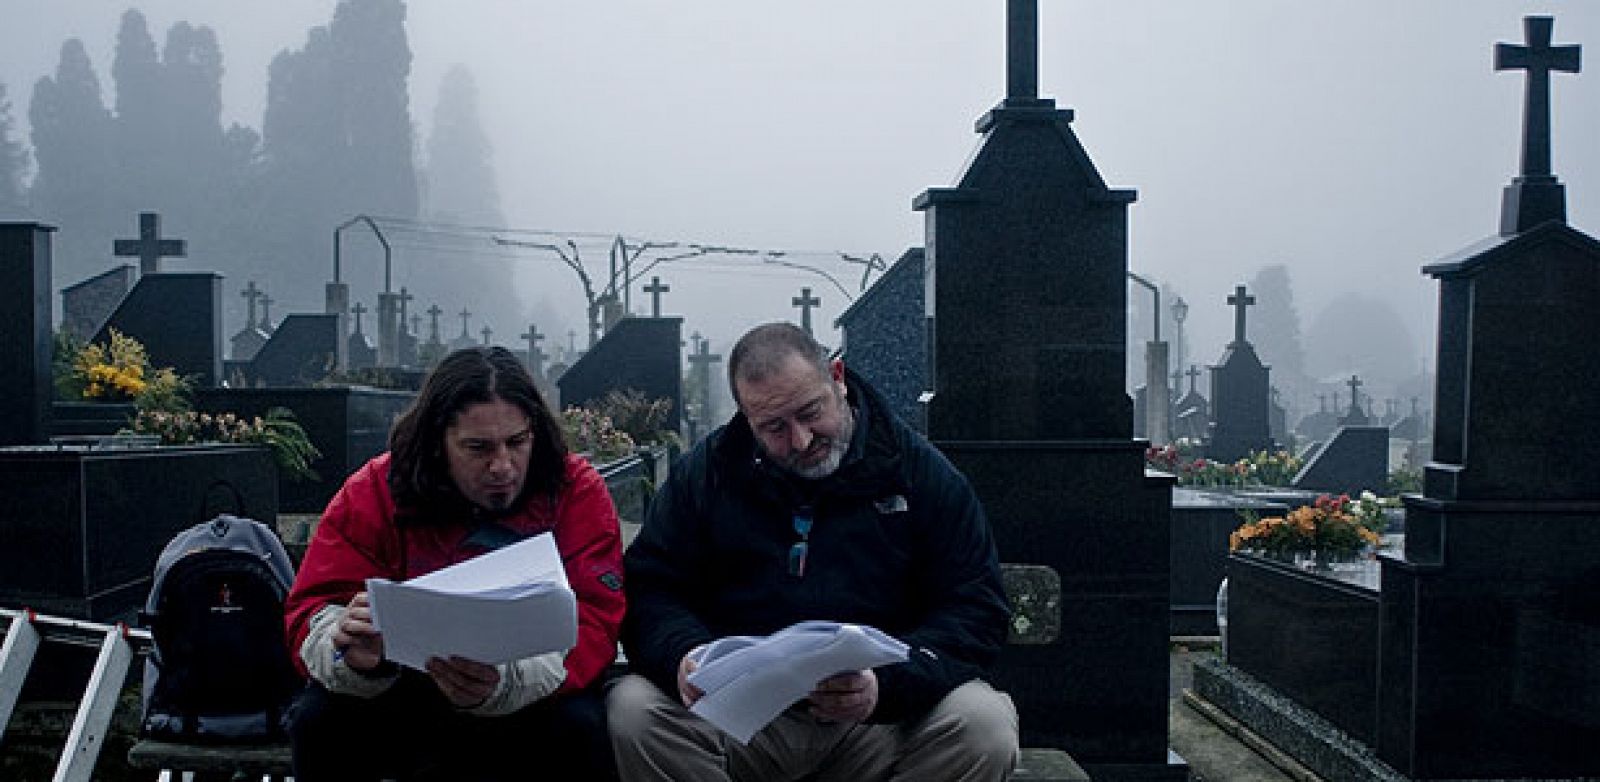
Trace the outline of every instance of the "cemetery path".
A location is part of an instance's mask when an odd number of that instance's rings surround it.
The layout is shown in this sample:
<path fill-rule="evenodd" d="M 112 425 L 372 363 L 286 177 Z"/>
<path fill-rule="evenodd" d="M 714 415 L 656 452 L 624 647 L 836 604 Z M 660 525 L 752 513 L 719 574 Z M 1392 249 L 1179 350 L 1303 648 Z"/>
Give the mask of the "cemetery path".
<path fill-rule="evenodd" d="M 1169 747 L 1190 763 L 1193 782 L 1316 782 L 1319 778 L 1285 758 L 1281 761 L 1295 769 L 1293 773 L 1286 772 L 1245 743 L 1234 733 L 1220 725 L 1185 701 L 1184 692 L 1192 687 L 1192 671 L 1194 658 L 1216 654 L 1214 640 L 1195 644 L 1173 642 L 1169 654 Z"/>

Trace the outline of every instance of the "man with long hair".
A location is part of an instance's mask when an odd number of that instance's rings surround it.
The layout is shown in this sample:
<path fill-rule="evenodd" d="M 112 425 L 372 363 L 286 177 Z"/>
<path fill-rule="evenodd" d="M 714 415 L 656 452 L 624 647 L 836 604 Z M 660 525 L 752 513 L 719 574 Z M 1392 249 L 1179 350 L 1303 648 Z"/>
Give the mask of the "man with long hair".
<path fill-rule="evenodd" d="M 285 606 L 288 634 L 298 664 L 311 681 L 289 713 L 295 777 L 303 782 L 381 778 L 510 779 L 556 771 L 559 778 L 608 779 L 614 774 L 596 682 L 614 658 L 623 607 L 619 521 L 604 482 L 586 460 L 567 451 L 561 428 L 522 364 L 504 347 L 472 347 L 452 353 L 427 377 L 414 404 L 394 423 L 387 450 L 351 475 L 323 513 Z M 405 581 L 543 532 L 552 532 L 578 603 L 578 637 L 576 647 L 494 666 L 458 657 L 430 659 L 424 672 L 401 668 L 384 657 L 383 635 L 375 628 L 364 584 L 369 576 Z"/>
<path fill-rule="evenodd" d="M 780 322 L 757 327 L 740 339 L 729 356 L 730 381 L 739 412 L 677 464 L 651 503 L 645 524 L 626 557 L 631 603 L 623 643 L 634 674 L 619 680 L 608 692 L 609 726 L 623 780 L 754 780 L 814 778 L 820 780 L 1003 780 L 1010 775 L 1018 754 L 1018 717 L 1010 698 L 981 680 L 1005 640 L 1009 613 L 993 538 L 979 502 L 965 478 L 922 437 L 896 420 L 881 397 L 798 327 Z M 721 636 L 766 635 L 806 619 L 874 625 L 910 646 L 909 661 L 830 676 L 743 745 L 687 710 L 703 693 L 687 680 L 702 647 Z"/>

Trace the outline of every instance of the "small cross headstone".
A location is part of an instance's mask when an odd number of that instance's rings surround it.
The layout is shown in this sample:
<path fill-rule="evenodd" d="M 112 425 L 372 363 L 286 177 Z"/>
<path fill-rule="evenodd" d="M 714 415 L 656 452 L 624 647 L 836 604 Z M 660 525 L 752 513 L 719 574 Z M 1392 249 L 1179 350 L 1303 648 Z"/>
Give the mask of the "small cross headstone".
<path fill-rule="evenodd" d="M 491 343 L 491 339 L 493 332 L 492 328 L 486 324 L 481 328 L 480 333 L 482 336 L 482 344 L 488 347 Z"/>
<path fill-rule="evenodd" d="M 363 334 L 361 325 L 362 315 L 369 310 L 359 302 L 357 303 L 351 307 L 351 311 L 354 315 L 354 333 L 357 335 Z"/>
<path fill-rule="evenodd" d="M 530 367 L 541 366 L 543 358 L 547 358 L 539 348 L 539 343 L 547 337 L 539 332 L 535 324 L 530 323 L 527 331 L 518 336 L 528 343 L 528 362 Z"/>
<path fill-rule="evenodd" d="M 141 274 L 159 273 L 161 258 L 166 257 L 186 257 L 186 241 L 179 239 L 160 239 L 160 217 L 158 213 L 150 212 L 142 212 L 139 217 L 140 235 L 138 239 L 114 239 L 113 249 L 116 256 L 123 257 L 139 257 Z"/>
<path fill-rule="evenodd" d="M 462 327 L 461 338 L 465 339 L 468 338 L 468 320 L 471 315 L 470 311 L 463 307 L 463 310 L 458 314 L 462 321 Z"/>
<path fill-rule="evenodd" d="M 262 309 L 262 315 L 260 323 L 260 327 L 269 334 L 272 330 L 270 314 L 270 306 L 275 300 L 264 292 L 260 295 L 260 301 Z"/>
<path fill-rule="evenodd" d="M 407 321 L 408 302 L 414 299 L 414 295 L 408 293 L 407 288 L 402 286 L 396 298 L 399 304 L 399 319 L 400 331 L 404 332 Z"/>
<path fill-rule="evenodd" d="M 812 335 L 811 316 L 811 309 L 821 305 L 821 299 L 812 294 L 812 288 L 802 286 L 801 295 L 792 299 L 792 305 L 801 309 L 801 326 L 808 335 Z"/>
<path fill-rule="evenodd" d="M 1245 285 L 1239 285 L 1235 287 L 1235 292 L 1227 297 L 1227 303 L 1235 307 L 1235 323 L 1234 344 L 1240 344 L 1246 342 L 1246 307 L 1256 304 L 1256 298 L 1248 293 Z"/>
<path fill-rule="evenodd" d="M 650 285 L 644 286 L 643 290 L 651 294 L 652 300 L 652 317 L 657 318 L 661 317 L 661 311 L 660 306 L 661 294 L 670 291 L 670 286 L 663 284 L 660 280 L 659 276 L 653 276 L 652 281 Z"/>
<path fill-rule="evenodd" d="M 247 300 L 247 320 L 246 329 L 256 326 L 256 310 L 257 300 L 265 294 L 258 289 L 254 281 L 252 279 L 241 292 L 241 296 Z"/>
<path fill-rule="evenodd" d="M 1362 396 L 1359 390 L 1363 383 L 1356 374 L 1344 383 L 1349 386 L 1351 393 L 1350 405 L 1346 413 L 1339 421 L 1339 425 L 1350 426 L 1366 426 L 1371 422 L 1371 418 L 1367 412 L 1363 410 Z"/>
<path fill-rule="evenodd" d="M 432 304 L 426 312 L 430 319 L 430 342 L 435 343 L 440 343 L 441 339 L 439 329 L 439 317 L 443 311 L 437 304 Z"/>
<path fill-rule="evenodd" d="M 412 334 L 420 333 L 420 324 L 423 316 L 419 314 L 413 314 L 410 316 L 411 330 Z"/>
<path fill-rule="evenodd" d="M 1197 390 L 1196 384 L 1198 378 L 1203 374 L 1196 365 L 1191 365 L 1189 369 L 1184 373 L 1189 379 L 1189 393 L 1194 394 Z"/>

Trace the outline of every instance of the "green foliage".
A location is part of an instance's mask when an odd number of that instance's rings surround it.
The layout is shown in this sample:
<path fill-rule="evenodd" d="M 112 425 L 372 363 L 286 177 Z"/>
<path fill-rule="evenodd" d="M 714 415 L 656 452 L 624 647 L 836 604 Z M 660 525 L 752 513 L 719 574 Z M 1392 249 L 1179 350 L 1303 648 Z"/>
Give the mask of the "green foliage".
<path fill-rule="evenodd" d="M 561 422 L 563 432 L 571 449 L 588 455 L 591 461 L 598 464 L 616 460 L 633 453 L 636 448 L 634 440 L 626 433 L 615 428 L 610 418 L 587 408 L 572 406 L 562 411 Z"/>
<path fill-rule="evenodd" d="M 1384 489 L 1385 495 L 1392 496 L 1421 493 L 1423 489 L 1424 473 L 1422 468 L 1403 467 L 1393 471 L 1388 475 Z"/>
<path fill-rule="evenodd" d="M 232 413 L 211 414 L 189 410 L 175 412 L 141 410 L 123 433 L 157 435 L 163 445 L 179 445 L 209 442 L 244 443 L 265 445 L 271 450 L 278 465 L 292 481 L 315 480 L 319 477 L 309 464 L 322 456 L 290 410 L 275 406 L 263 417 L 245 418 Z"/>
<path fill-rule="evenodd" d="M 325 377 L 313 384 L 318 387 L 359 385 L 374 388 L 396 390 L 414 390 L 413 384 L 404 373 L 393 368 L 377 367 L 330 371 Z"/>

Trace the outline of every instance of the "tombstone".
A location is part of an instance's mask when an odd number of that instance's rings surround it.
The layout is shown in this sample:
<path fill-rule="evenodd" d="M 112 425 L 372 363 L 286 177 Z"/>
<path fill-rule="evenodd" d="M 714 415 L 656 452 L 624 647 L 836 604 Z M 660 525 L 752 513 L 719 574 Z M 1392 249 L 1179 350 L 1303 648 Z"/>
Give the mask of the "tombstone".
<path fill-rule="evenodd" d="M 179 376 L 193 376 L 198 386 L 216 386 L 223 378 L 221 275 L 209 272 L 163 273 L 145 274 L 92 338 L 96 342 L 109 342 L 109 331 L 114 329 L 139 341 L 145 348 L 153 366 L 171 366 Z"/>
<path fill-rule="evenodd" d="M 1292 442 L 1292 434 L 1287 426 L 1288 414 L 1286 408 L 1280 403 L 1281 393 L 1275 385 L 1270 388 L 1269 417 L 1269 428 L 1271 439 L 1276 443 L 1286 446 Z"/>
<path fill-rule="evenodd" d="M 1430 435 L 1431 424 L 1419 406 L 1420 400 L 1416 397 L 1412 397 L 1410 401 L 1411 409 L 1410 413 L 1398 421 L 1391 429 L 1391 438 L 1415 441 L 1425 439 Z"/>
<path fill-rule="evenodd" d="M 408 322 L 408 304 L 415 298 L 403 285 L 397 297 L 399 308 L 396 339 L 396 360 L 398 366 L 415 367 L 419 366 L 419 342 L 416 335 L 419 318 L 413 318 Z"/>
<path fill-rule="evenodd" d="M 1551 46 L 1551 18 L 1526 18 L 1527 46 L 1496 44 L 1496 68 L 1528 69 L 1521 173 L 1504 192 L 1500 234 L 1423 269 L 1441 283 L 1433 457 L 1426 469 L 1424 497 L 1406 496 L 1405 553 L 1383 559 L 1383 613 L 1380 690 L 1398 696 L 1379 701 L 1377 749 L 1384 760 L 1410 776 L 1578 777 L 1600 775 L 1600 677 L 1594 657 L 1600 646 L 1600 606 L 1595 586 L 1600 567 L 1600 487 L 1591 460 L 1576 458 L 1600 438 L 1600 408 L 1593 404 L 1592 380 L 1600 375 L 1600 353 L 1592 344 L 1600 329 L 1600 242 L 1566 224 L 1564 190 L 1549 165 L 1548 71 L 1577 71 L 1578 46 Z"/>
<path fill-rule="evenodd" d="M 91 339 L 110 315 L 131 290 L 136 280 L 135 267 L 129 264 L 123 264 L 105 272 L 62 289 L 63 317 L 60 330 L 83 342 Z"/>
<path fill-rule="evenodd" d="M 528 343 L 528 349 L 525 355 L 525 363 L 537 387 L 549 403 L 553 404 L 555 388 L 546 374 L 545 362 L 551 357 L 538 346 L 547 336 L 538 331 L 535 324 L 530 323 L 527 331 L 518 336 Z"/>
<path fill-rule="evenodd" d="M 845 363 L 877 389 L 895 415 L 919 431 L 925 431 L 925 417 L 920 395 L 929 387 L 928 362 L 928 324 L 924 278 L 925 254 L 923 248 L 915 247 L 907 250 L 865 291 L 833 321 L 840 331 L 842 354 Z"/>
<path fill-rule="evenodd" d="M 346 354 L 348 358 L 348 369 L 355 370 L 371 368 L 377 365 L 378 353 L 363 332 L 362 316 L 370 310 L 358 301 L 350 310 L 354 317 L 353 324 L 353 332 L 348 336 Z"/>
<path fill-rule="evenodd" d="M 52 372 L 52 325 L 51 288 L 53 227 L 33 222 L 0 222 L 0 314 L 0 366 L 4 366 L 12 379 L 5 394 L 0 394 L 0 446 L 40 444 L 46 442 L 51 426 Z"/>
<path fill-rule="evenodd" d="M 1192 365 L 1184 374 L 1188 379 L 1188 391 L 1175 404 L 1173 435 L 1175 440 L 1182 439 L 1197 443 L 1202 442 L 1209 433 L 1211 425 L 1209 401 L 1197 390 L 1197 380 L 1202 374 L 1198 368 Z"/>
<path fill-rule="evenodd" d="M 1253 451 L 1269 451 L 1275 448 L 1270 425 L 1270 368 L 1262 364 L 1252 345 L 1246 338 L 1246 308 L 1256 302 L 1243 285 L 1238 285 L 1226 301 L 1235 307 L 1234 337 L 1227 347 L 1218 365 L 1211 367 L 1212 397 L 1212 422 L 1206 448 L 1207 458 L 1224 462 L 1232 462 L 1247 456 Z"/>
<path fill-rule="evenodd" d="M 337 315 L 322 313 L 297 313 L 287 316 L 249 363 L 244 372 L 248 386 L 299 387 L 310 386 L 325 378 L 336 369 L 338 352 Z M 369 347 L 366 356 L 371 355 Z"/>
<path fill-rule="evenodd" d="M 1350 387 L 1351 397 L 1350 406 L 1338 420 L 1339 426 L 1366 426 L 1371 423 L 1371 419 L 1363 408 L 1362 402 L 1363 398 L 1359 390 L 1363 384 L 1357 375 L 1353 375 L 1346 383 Z"/>
<path fill-rule="evenodd" d="M 418 349 L 418 361 L 420 366 L 427 367 L 435 366 L 444 356 L 446 349 L 441 337 L 439 323 L 439 317 L 444 311 L 435 304 L 431 304 L 426 312 L 430 322 L 428 339 Z"/>
<path fill-rule="evenodd" d="M 492 342 L 493 329 L 486 324 L 481 328 L 480 332 L 482 340 L 480 344 L 485 347 L 491 346 Z"/>
<path fill-rule="evenodd" d="M 1551 46 L 1552 19 L 1527 17 L 1527 46 L 1496 45 L 1496 68 L 1528 68 L 1521 173 L 1504 192 L 1499 234 L 1423 268 L 1440 284 L 1432 461 L 1426 466 L 1423 495 L 1405 495 L 1404 548 L 1379 554 L 1377 587 L 1301 579 L 1291 609 L 1269 617 L 1258 660 L 1324 683 L 1312 717 L 1356 721 L 1348 739 L 1300 731 L 1279 745 L 1323 778 L 1355 778 L 1340 769 L 1373 767 L 1372 755 L 1410 779 L 1571 779 L 1600 777 L 1600 597 L 1600 481 L 1585 453 L 1600 436 L 1600 408 L 1591 403 L 1600 360 L 1592 342 L 1600 330 L 1600 241 L 1565 224 L 1564 186 L 1549 172 L 1548 72 L 1578 69 L 1577 46 Z M 1226 673 L 1196 666 L 1196 690 L 1243 703 L 1229 712 L 1271 741 L 1288 724 L 1309 725 L 1272 692 L 1257 696 Z M 1335 639 L 1348 671 L 1321 668 L 1318 639 Z M 1284 640 L 1299 630 L 1306 654 L 1285 654 Z M 1230 617 L 1249 608 L 1244 592 L 1230 592 Z M 1271 604 L 1273 593 L 1252 593 Z"/>
<path fill-rule="evenodd" d="M 1338 415 L 1328 409 L 1328 394 L 1317 394 L 1319 410 L 1302 418 L 1296 427 L 1296 433 L 1301 437 L 1309 441 L 1325 442 L 1338 427 Z"/>
<path fill-rule="evenodd" d="M 713 365 L 723 360 L 721 355 L 710 353 L 709 339 L 699 339 L 698 331 L 695 335 L 695 347 L 688 357 L 691 381 L 685 397 L 691 400 L 697 421 L 709 423 L 720 420 L 716 408 L 713 390 Z M 693 440 L 693 432 L 691 432 L 691 443 Z"/>
<path fill-rule="evenodd" d="M 811 323 L 811 310 L 815 307 L 820 307 L 821 299 L 813 295 L 811 287 L 802 287 L 800 295 L 791 299 L 793 306 L 801 310 L 801 328 L 809 335 L 813 334 Z"/>
<path fill-rule="evenodd" d="M 479 343 L 471 337 L 468 332 L 468 322 L 472 313 L 464 307 L 458 314 L 462 321 L 462 329 L 460 335 L 450 341 L 448 345 L 448 352 L 476 346 Z"/>
<path fill-rule="evenodd" d="M 269 336 L 274 333 L 275 328 L 272 324 L 270 309 L 271 305 L 275 300 L 269 295 L 262 293 L 260 301 L 262 309 L 262 315 L 258 326 Z"/>
<path fill-rule="evenodd" d="M 378 293 L 378 309 L 376 314 L 377 350 L 377 365 L 383 367 L 395 367 L 399 365 L 400 295 L 389 291 Z"/>
<path fill-rule="evenodd" d="M 1364 489 L 1383 495 L 1389 471 L 1389 431 L 1385 426 L 1340 426 L 1330 440 L 1309 457 L 1301 469 L 1291 481 L 1292 487 L 1357 497 Z"/>
<path fill-rule="evenodd" d="M 1068 750 L 1095 779 L 1187 780 L 1187 765 L 1167 749 L 1170 476 L 1144 471 L 1144 443 L 1131 439 L 1131 405 L 1125 390 L 1127 285 L 1127 208 L 1136 194 L 1107 187 L 1070 126 L 1073 113 L 1037 96 L 1037 9 L 1035 0 L 1011 0 L 1008 4 L 1008 97 L 976 123 L 984 140 L 953 188 L 931 188 L 916 198 L 914 207 L 926 212 L 926 281 L 934 336 L 927 433 L 972 482 L 995 532 L 1000 558 L 1060 579 L 1059 601 L 1036 632 L 1006 646 L 990 681 L 1010 694 L 1019 708 L 1023 744 Z"/>
<path fill-rule="evenodd" d="M 270 336 L 257 324 L 257 301 L 265 297 L 265 293 L 259 290 L 252 279 L 240 295 L 247 300 L 247 321 L 246 326 L 230 338 L 230 358 L 235 361 L 250 361 L 268 340 Z"/>
<path fill-rule="evenodd" d="M 638 390 L 647 399 L 669 399 L 671 407 L 662 427 L 669 431 L 678 431 L 681 425 L 683 402 L 681 359 L 681 317 L 625 318 L 613 325 L 591 349 L 565 370 L 556 381 L 562 406 L 579 406 L 598 401 L 613 391 Z"/>

